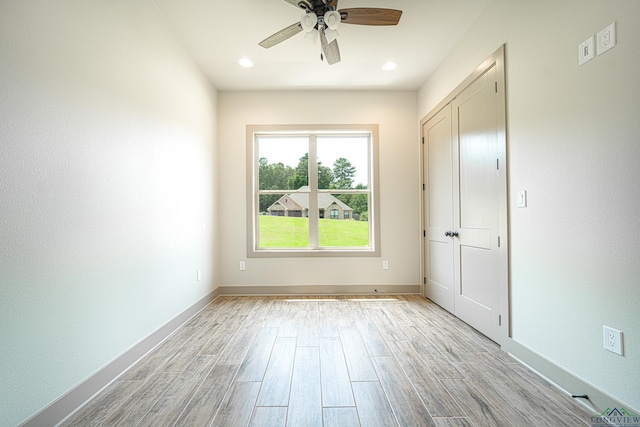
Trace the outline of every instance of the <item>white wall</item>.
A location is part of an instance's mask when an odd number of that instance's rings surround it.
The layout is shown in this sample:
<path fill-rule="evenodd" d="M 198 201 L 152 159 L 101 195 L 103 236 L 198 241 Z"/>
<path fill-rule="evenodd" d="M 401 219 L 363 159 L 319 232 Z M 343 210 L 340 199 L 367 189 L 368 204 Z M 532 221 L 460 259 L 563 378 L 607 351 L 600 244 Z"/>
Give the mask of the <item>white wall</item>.
<path fill-rule="evenodd" d="M 150 1 L 102 2 L 1 0 L 0 5 L 0 412 L 0 426 L 12 426 L 20 423 L 212 291 L 217 281 L 213 268 L 214 248 L 216 92 L 184 51 Z M 197 268 L 202 269 L 203 281 L 195 282 Z"/>
<path fill-rule="evenodd" d="M 221 275 L 220 282 L 221 286 L 304 285 L 419 285 L 419 279 L 419 150 L 415 92 L 220 92 L 219 97 L 219 166 L 218 173 L 221 208 L 219 214 Z M 239 261 L 246 259 L 246 124 L 366 124 L 379 123 L 381 227 L 381 258 L 304 258 L 248 259 L 246 271 L 239 271 Z M 390 269 L 383 271 L 381 259 L 389 259 Z"/>
<path fill-rule="evenodd" d="M 640 254 L 638 209 L 640 205 L 640 111 L 638 70 L 640 66 L 640 1 L 558 0 L 530 1 L 494 0 L 419 92 L 419 116 L 423 116 L 502 43 L 506 43 L 507 101 L 510 199 L 511 291 L 513 339 L 636 410 L 640 407 Z M 577 63 L 577 44 L 617 20 L 618 46 L 581 67 Z M 622 330 L 625 335 L 625 358 L 603 350 L 602 324 Z M 527 190 L 529 206 L 525 209 L 515 208 L 516 190 Z"/>

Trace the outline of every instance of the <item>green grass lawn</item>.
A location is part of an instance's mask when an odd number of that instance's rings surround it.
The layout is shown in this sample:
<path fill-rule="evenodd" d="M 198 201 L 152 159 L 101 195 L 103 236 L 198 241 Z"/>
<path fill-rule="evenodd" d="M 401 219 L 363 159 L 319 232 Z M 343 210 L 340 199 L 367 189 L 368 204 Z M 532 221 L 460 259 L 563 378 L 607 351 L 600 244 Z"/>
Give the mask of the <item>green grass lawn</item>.
<path fill-rule="evenodd" d="M 308 246 L 308 218 L 265 216 L 259 216 L 260 226 L 259 246 L 263 248 L 271 247 L 276 248 L 296 248 Z M 364 221 L 319 219 L 319 232 L 320 246 L 329 247 L 364 247 L 369 246 L 368 237 L 368 222 Z"/>

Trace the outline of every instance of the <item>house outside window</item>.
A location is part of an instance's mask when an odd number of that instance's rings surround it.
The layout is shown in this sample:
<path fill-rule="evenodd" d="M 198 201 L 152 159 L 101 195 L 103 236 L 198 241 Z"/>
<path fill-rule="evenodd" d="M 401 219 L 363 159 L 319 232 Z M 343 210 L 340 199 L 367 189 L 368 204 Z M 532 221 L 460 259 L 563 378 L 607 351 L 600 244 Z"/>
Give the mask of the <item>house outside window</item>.
<path fill-rule="evenodd" d="M 377 125 L 353 126 L 247 126 L 248 213 L 247 240 L 249 257 L 316 256 L 379 256 L 380 251 L 378 217 L 377 137 L 378 133 Z"/>

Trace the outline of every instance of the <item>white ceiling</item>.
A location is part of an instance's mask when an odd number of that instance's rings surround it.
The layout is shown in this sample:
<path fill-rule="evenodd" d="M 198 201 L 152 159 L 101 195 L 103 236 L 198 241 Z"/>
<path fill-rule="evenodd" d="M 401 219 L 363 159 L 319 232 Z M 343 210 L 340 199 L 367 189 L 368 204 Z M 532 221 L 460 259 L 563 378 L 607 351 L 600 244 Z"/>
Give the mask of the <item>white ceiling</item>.
<path fill-rule="evenodd" d="M 404 11 L 398 26 L 379 27 L 342 24 L 338 30 L 341 35 L 338 39 L 342 60 L 332 66 L 320 61 L 320 46 L 305 40 L 302 33 L 269 49 L 264 49 L 257 44 L 270 35 L 299 20 L 303 11 L 282 0 L 154 0 L 187 49 L 218 90 L 349 89 L 415 90 L 420 87 L 481 12 L 490 0 L 339 0 L 338 9 L 356 7 L 373 7 L 399 9 Z M 241 68 L 236 61 L 243 57 L 250 58 L 256 65 L 250 69 Z M 382 71 L 382 64 L 392 60 L 399 65 L 395 71 Z"/>

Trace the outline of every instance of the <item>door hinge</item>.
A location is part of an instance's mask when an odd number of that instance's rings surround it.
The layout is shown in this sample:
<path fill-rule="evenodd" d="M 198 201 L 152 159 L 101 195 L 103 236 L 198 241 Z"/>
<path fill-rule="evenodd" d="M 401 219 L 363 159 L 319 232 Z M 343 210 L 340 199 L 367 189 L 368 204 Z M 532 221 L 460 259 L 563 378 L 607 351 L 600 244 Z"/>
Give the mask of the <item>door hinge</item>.
<path fill-rule="evenodd" d="M 498 93 L 498 85 L 497 81 L 493 83 L 495 83 L 495 93 Z"/>
<path fill-rule="evenodd" d="M 422 140 L 422 144 L 424 144 L 425 140 L 423 136 L 421 139 Z"/>
<path fill-rule="evenodd" d="M 501 315 L 499 315 L 498 318 L 498 325 L 501 326 L 502 324 L 501 319 Z"/>
<path fill-rule="evenodd" d="M 427 283 L 426 277 L 423 277 L 423 284 L 426 285 Z"/>
<path fill-rule="evenodd" d="M 425 189 L 425 185 L 423 182 L 422 187 L 423 192 Z"/>
<path fill-rule="evenodd" d="M 496 159 L 496 165 L 498 171 L 499 169 L 499 159 Z"/>
<path fill-rule="evenodd" d="M 426 237 L 426 230 L 423 230 L 423 237 Z"/>
<path fill-rule="evenodd" d="M 498 235 L 498 247 L 502 246 L 501 245 L 500 235 L 499 237 Z"/>

